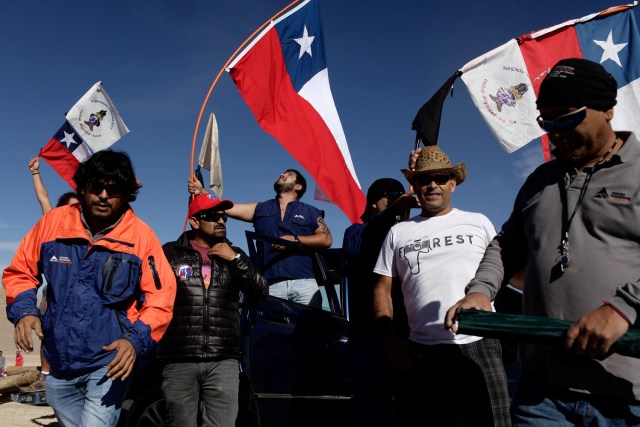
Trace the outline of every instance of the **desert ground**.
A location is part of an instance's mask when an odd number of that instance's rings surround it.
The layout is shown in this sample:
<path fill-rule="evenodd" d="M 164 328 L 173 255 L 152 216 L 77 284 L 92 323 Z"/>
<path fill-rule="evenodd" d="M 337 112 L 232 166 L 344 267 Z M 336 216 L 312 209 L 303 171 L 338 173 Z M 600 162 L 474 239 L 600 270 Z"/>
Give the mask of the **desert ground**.
<path fill-rule="evenodd" d="M 58 424 L 50 406 L 38 406 L 22 403 L 12 402 L 9 395 L 0 395 L 0 427 L 58 426 Z M 6 302 L 4 288 L 0 285 L 0 347 L 7 360 L 7 367 L 15 366 L 15 345 L 13 336 L 14 330 L 13 325 L 6 319 Z M 36 367 L 40 365 L 39 350 L 39 341 L 35 350 L 28 354 L 24 354 L 24 366 Z"/>

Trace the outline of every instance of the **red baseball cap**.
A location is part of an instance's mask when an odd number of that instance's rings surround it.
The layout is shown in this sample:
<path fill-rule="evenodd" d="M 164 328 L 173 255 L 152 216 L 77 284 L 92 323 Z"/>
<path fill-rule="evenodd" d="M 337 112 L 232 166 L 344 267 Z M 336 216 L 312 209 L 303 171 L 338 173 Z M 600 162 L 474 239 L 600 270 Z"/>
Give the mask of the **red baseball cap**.
<path fill-rule="evenodd" d="M 229 200 L 218 199 L 214 194 L 200 194 L 190 201 L 188 212 L 188 217 L 192 217 L 196 214 L 201 211 L 208 210 L 215 210 L 217 211 L 230 209 L 234 206 L 233 202 Z"/>

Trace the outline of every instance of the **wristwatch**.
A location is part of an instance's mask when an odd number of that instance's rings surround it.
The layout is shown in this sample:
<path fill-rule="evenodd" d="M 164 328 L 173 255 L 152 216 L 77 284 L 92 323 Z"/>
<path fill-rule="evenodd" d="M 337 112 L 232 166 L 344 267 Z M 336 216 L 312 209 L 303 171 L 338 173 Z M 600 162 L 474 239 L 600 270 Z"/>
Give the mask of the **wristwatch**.
<path fill-rule="evenodd" d="M 240 253 L 236 253 L 236 254 L 233 259 L 233 261 L 236 261 L 240 259 L 241 255 Z"/>
<path fill-rule="evenodd" d="M 294 236 L 294 238 L 293 242 L 296 244 L 301 244 L 300 240 L 299 240 L 298 236 Z"/>

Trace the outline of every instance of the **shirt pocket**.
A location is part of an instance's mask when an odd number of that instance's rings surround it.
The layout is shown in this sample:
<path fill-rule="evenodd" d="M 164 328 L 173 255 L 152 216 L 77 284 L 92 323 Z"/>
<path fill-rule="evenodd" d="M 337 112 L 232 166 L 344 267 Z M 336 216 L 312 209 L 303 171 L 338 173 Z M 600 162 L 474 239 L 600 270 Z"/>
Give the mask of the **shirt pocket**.
<path fill-rule="evenodd" d="M 140 279 L 141 271 L 141 261 L 118 255 L 109 255 L 105 259 L 98 273 L 99 292 L 102 299 L 106 304 L 116 303 L 128 300 L 135 292 Z"/>

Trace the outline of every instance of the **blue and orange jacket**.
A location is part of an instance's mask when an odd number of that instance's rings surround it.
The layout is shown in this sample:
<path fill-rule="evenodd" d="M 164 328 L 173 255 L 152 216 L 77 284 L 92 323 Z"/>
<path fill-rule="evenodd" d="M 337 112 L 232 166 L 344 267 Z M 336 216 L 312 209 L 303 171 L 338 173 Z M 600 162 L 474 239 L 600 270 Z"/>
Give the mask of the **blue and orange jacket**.
<path fill-rule="evenodd" d="M 44 276 L 48 284 L 47 295 L 47 309 L 42 319 L 44 338 L 44 354 L 56 375 L 67 376 L 89 372 L 106 365 L 115 357 L 116 351 L 106 352 L 101 348 L 123 337 L 132 343 L 139 358 L 153 349 L 161 338 L 172 318 L 176 288 L 174 276 L 166 259 L 159 241 L 150 227 L 136 217 L 132 209 L 128 208 L 117 225 L 93 244 L 81 220 L 79 204 L 54 209 L 45 215 L 22 240 L 11 263 L 4 271 L 2 281 L 6 291 L 8 319 L 15 324 L 26 315 L 40 316 L 36 303 L 36 294 Z"/>

